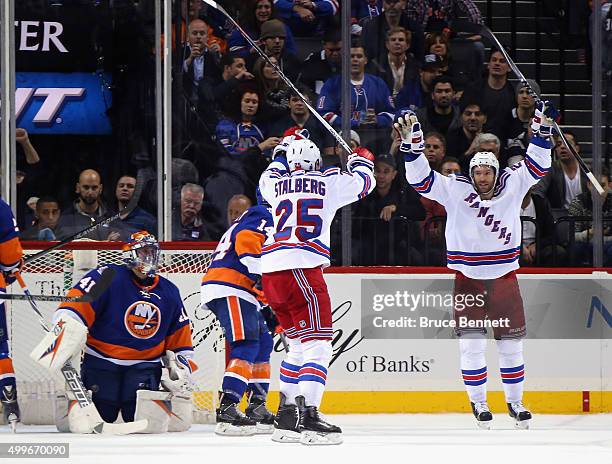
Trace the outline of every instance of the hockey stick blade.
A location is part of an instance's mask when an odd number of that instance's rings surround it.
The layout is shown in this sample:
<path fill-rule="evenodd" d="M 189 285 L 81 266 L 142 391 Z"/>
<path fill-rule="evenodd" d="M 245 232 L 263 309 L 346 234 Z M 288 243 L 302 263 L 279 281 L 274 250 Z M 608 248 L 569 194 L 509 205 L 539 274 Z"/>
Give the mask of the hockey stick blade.
<path fill-rule="evenodd" d="M 105 218 L 93 222 L 90 226 L 71 236 L 43 250 L 24 259 L 24 263 L 27 264 L 44 256 L 52 251 L 60 248 L 73 241 L 84 237 L 98 229 L 119 219 L 122 219 L 126 217 L 137 207 L 142 191 L 144 183 L 142 173 L 139 171 L 137 179 L 136 188 L 129 202 L 124 209 L 119 212 Z"/>
<path fill-rule="evenodd" d="M 541 100 L 541 96 L 530 86 L 526 78 L 492 31 L 485 25 L 480 25 L 480 35 L 489 38 L 495 46 L 504 56 L 508 64 L 515 75 L 529 90 L 529 92 L 536 100 Z M 573 155 L 577 161 L 581 169 L 590 181 L 595 189 L 600 195 L 604 195 L 604 190 L 582 158 L 576 150 L 569 143 L 562 130 L 555 120 L 553 123 L 553 127 L 560 137 L 564 145 Z M 458 24 L 464 25 L 465 21 Z M 469 32 L 476 32 L 473 29 Z"/>
<path fill-rule="evenodd" d="M 348 144 L 336 130 L 329 124 L 327 120 L 314 109 L 304 96 L 286 76 L 277 64 L 273 62 L 261 48 L 231 16 L 223 7 L 213 0 L 201 0 L 206 4 L 222 13 L 237 29 L 241 33 L 243 37 L 253 48 L 278 74 L 281 79 L 302 101 L 309 110 L 311 114 L 317 119 L 334 138 L 343 149 L 350 155 L 353 151 Z"/>
<path fill-rule="evenodd" d="M 89 292 L 77 297 L 70 298 L 53 295 L 35 295 L 31 294 L 27 295 L 23 294 L 4 294 L 0 293 L 0 300 L 28 301 L 32 298 L 34 301 L 53 302 L 92 302 L 99 298 L 110 285 L 116 273 L 116 270 L 111 268 L 106 268 L 102 273 L 100 278 L 97 283 L 93 286 Z"/>

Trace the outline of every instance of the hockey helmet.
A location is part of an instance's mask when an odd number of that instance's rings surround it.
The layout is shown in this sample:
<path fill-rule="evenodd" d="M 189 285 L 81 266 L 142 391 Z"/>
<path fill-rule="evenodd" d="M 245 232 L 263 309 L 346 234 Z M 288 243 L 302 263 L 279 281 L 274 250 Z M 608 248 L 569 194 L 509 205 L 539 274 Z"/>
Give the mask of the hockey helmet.
<path fill-rule="evenodd" d="M 469 173 L 473 184 L 474 184 L 473 171 L 475 167 L 480 166 L 487 166 L 491 167 L 494 171 L 494 177 L 493 188 L 495 187 L 499 173 L 499 162 L 497 158 L 494 153 L 490 152 L 476 152 L 470 161 L 469 166 Z"/>
<path fill-rule="evenodd" d="M 154 277 L 157 272 L 160 254 L 160 249 L 159 244 L 154 236 L 146 231 L 140 231 L 130 235 L 130 241 L 123 246 L 123 262 L 131 269 L 136 270 L 149 277 Z"/>
<path fill-rule="evenodd" d="M 321 157 L 319 148 L 309 139 L 302 139 L 298 140 L 293 140 L 287 149 L 287 161 L 291 173 L 297 170 L 311 171 L 320 169 L 321 165 Z"/>

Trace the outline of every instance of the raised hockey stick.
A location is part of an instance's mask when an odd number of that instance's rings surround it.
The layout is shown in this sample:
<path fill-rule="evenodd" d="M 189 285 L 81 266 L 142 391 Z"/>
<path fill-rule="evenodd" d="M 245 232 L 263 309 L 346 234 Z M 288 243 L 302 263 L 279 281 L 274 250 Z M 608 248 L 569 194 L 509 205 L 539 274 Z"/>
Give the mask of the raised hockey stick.
<path fill-rule="evenodd" d="M 68 387 L 76 400 L 80 408 L 89 410 L 85 417 L 95 420 L 90 428 L 92 433 L 99 434 L 103 434 L 122 435 L 136 433 L 145 430 L 149 422 L 145 419 L 138 421 L 118 424 L 108 423 L 102 420 L 96 408 L 91 399 L 89 392 L 84 385 L 80 376 L 69 360 L 64 365 L 61 369 L 62 374 Z M 47 332 L 51 330 L 45 322 L 42 314 L 20 274 L 16 273 L 17 280 L 33 310 L 40 316 L 40 323 L 43 329 Z M 115 275 L 113 271 L 111 278 Z"/>
<path fill-rule="evenodd" d="M 541 100 L 541 96 L 531 87 L 523 74 L 494 34 L 485 24 L 481 26 L 482 35 L 489 37 L 493 41 L 497 48 L 504 56 L 510 67 L 518 79 L 521 81 L 522 85 L 527 86 L 531 95 L 535 97 L 536 99 Z M 601 196 L 605 193 L 602 187 L 582 158 L 568 142 L 563 132 L 555 120 L 554 122 L 554 128 L 559 135 L 563 143 L 566 147 L 573 155 L 579 164 L 581 169 Z"/>
<path fill-rule="evenodd" d="M 54 295 L 14 294 L 6 294 L 0 293 L 0 300 L 7 300 L 28 301 L 32 298 L 34 301 L 55 302 L 92 302 L 99 298 L 102 294 L 110 285 L 116 273 L 116 270 L 111 268 L 106 268 L 102 273 L 97 283 L 86 293 L 78 297 L 65 297 Z M 18 279 L 22 278 L 20 275 Z"/>
<path fill-rule="evenodd" d="M 206 4 L 222 13 L 237 29 L 241 33 L 244 38 L 269 65 L 274 68 L 281 78 L 289 88 L 299 96 L 311 113 L 330 133 L 344 150 L 350 155 L 353 151 L 338 132 L 310 105 L 304 96 L 284 74 L 280 68 L 276 63 L 272 62 L 263 50 L 259 46 L 230 15 L 223 7 L 213 0 L 201 0 Z"/>
<path fill-rule="evenodd" d="M 89 226 L 83 230 L 43 250 L 24 259 L 25 264 L 38 259 L 55 250 L 60 248 L 73 241 L 84 237 L 90 233 L 95 231 L 104 226 L 111 223 L 116 220 L 126 217 L 135 209 L 138 204 L 143 187 L 143 177 L 139 171 L 137 178 L 136 188 L 132 197 L 124 209 L 119 212 L 94 222 Z"/>

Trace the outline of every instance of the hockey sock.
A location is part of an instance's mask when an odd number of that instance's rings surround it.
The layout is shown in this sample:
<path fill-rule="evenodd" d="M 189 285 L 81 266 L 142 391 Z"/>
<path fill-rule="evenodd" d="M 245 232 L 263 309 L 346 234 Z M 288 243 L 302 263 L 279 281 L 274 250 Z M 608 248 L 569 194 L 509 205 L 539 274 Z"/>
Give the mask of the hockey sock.
<path fill-rule="evenodd" d="M 298 382 L 300 394 L 305 398 L 305 405 L 319 407 L 324 393 L 327 376 L 327 368 L 331 359 L 333 350 L 330 340 L 312 340 L 302 343 L 303 357 L 303 365 L 299 371 Z"/>
<path fill-rule="evenodd" d="M 255 363 L 252 367 L 251 377 L 248 386 L 248 390 L 251 391 L 253 396 L 266 398 L 269 389 L 270 379 L 270 363 Z"/>
<path fill-rule="evenodd" d="M 480 333 L 477 337 L 466 335 L 462 336 L 459 340 L 461 359 L 461 369 L 464 383 L 471 402 L 477 403 L 486 402 L 486 393 L 487 371 L 485 354 L 486 344 L 486 339 Z"/>
<path fill-rule="evenodd" d="M 222 386 L 222 390 L 226 395 L 231 397 L 236 402 L 240 401 L 246 390 L 249 380 L 252 375 L 252 364 L 243 360 L 234 358 L 229 361 L 223 379 Z"/>
<path fill-rule="evenodd" d="M 7 352 L 0 351 L 0 388 L 7 386 L 16 386 L 14 371 L 12 361 Z"/>
<path fill-rule="evenodd" d="M 300 394 L 298 383 L 299 372 L 301 368 L 303 360 L 302 357 L 302 346 L 300 340 L 288 338 L 289 351 L 286 356 L 285 360 L 282 361 L 280 368 L 280 392 L 286 397 L 286 404 L 292 405 L 295 404 L 295 397 Z"/>
<path fill-rule="evenodd" d="M 499 358 L 500 371 L 506 400 L 509 403 L 518 402 L 522 401 L 524 382 L 524 369 L 523 340 L 497 340 L 497 346 Z"/>

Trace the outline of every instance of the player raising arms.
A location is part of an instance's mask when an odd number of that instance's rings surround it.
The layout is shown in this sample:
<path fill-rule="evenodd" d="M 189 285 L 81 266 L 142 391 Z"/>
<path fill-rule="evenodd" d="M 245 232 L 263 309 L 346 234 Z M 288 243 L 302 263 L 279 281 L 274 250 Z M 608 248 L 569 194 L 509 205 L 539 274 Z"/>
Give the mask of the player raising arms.
<path fill-rule="evenodd" d="M 211 263 L 202 280 L 201 300 L 216 316 L 224 330 L 230 349 L 229 359 L 222 384 L 221 404 L 217 412 L 215 433 L 222 435 L 252 435 L 256 433 L 273 433 L 274 415 L 268 411 L 265 404 L 269 386 L 270 372 L 270 357 L 273 347 L 273 341 L 260 310 L 255 283 L 261 279 L 260 257 L 262 246 L 267 236 L 267 231 L 272 225 L 271 213 L 260 202 L 243 213 L 223 235 L 213 255 Z M 245 416 L 239 408 L 239 404 L 246 390 L 249 401 Z"/>
<path fill-rule="evenodd" d="M 263 289 L 285 332 L 289 343 L 289 351 L 280 368 L 281 401 L 277 415 L 273 440 L 300 442 L 304 444 L 336 444 L 342 442 L 341 429 L 324 421 L 318 411 L 324 392 L 328 369 L 332 354 L 332 323 L 330 299 L 321 269 L 330 265 L 330 225 L 338 209 L 366 196 L 374 189 L 373 155 L 364 148 L 349 156 L 346 172 L 334 167 L 320 172 L 321 159 L 320 151 L 311 140 L 302 139 L 291 142 L 287 147 L 286 156 L 277 156 L 262 175 L 259 185 L 263 196 L 272 206 L 274 225 L 273 243 L 266 244 L 262 251 Z"/>
<path fill-rule="evenodd" d="M 144 418 L 148 419 L 148 432 L 165 432 L 168 426 L 168 416 L 180 415 L 180 420 L 191 424 L 191 402 L 183 402 L 187 410 L 169 411 L 165 400 L 173 396 L 160 393 L 159 398 L 150 394 L 137 395 L 138 390 L 159 391 L 161 385 L 166 392 L 182 396 L 188 395 L 191 371 L 195 370 L 190 323 L 177 287 L 167 279 L 157 274 L 160 252 L 159 245 L 154 236 L 145 231 L 131 234 L 130 241 L 123 248 L 124 265 L 108 265 L 117 271 L 113 281 L 100 297 L 92 302 L 66 302 L 61 304 L 54 314 L 54 328 L 32 353 L 43 352 L 39 362 L 51 368 L 62 365 L 85 346 L 85 353 L 81 368 L 81 373 L 85 387 L 93 392 L 92 401 L 104 422 L 114 422 L 120 412 L 125 423 Z M 68 293 L 67 297 L 78 297 L 87 292 L 97 281 L 105 267 L 100 267 L 87 273 Z M 80 408 L 73 407 L 69 416 L 70 430 L 83 432 L 77 416 L 72 417 Z"/>
<path fill-rule="evenodd" d="M 485 356 L 486 342 L 485 329 L 462 329 L 459 324 L 464 320 L 491 320 L 510 319 L 507 326 L 494 328 L 504 392 L 510 416 L 515 419 L 517 427 L 528 428 L 531 413 L 522 405 L 524 378 L 523 339 L 526 333 L 524 309 L 515 273 L 521 249 L 521 230 L 520 212 L 522 200 L 528 189 L 544 176 L 551 166 L 551 131 L 556 111 L 549 103 L 538 101 L 532 125 L 533 136 L 527 149 L 524 160 L 500 172 L 498 160 L 492 152 L 477 152 L 469 163 L 470 178 L 461 175 L 445 177 L 431 170 L 424 154 L 423 135 L 418 120 L 412 115 L 406 120 L 400 118 L 395 127 L 401 135 L 400 151 L 404 154 L 407 180 L 420 194 L 445 206 L 448 215 L 446 233 L 448 267 L 456 271 L 454 295 L 473 295 L 476 301 L 485 301 L 482 305 L 454 312 L 460 347 L 461 369 L 473 412 L 481 428 L 489 428 L 492 417 L 486 401 L 487 370 Z"/>
<path fill-rule="evenodd" d="M 0 201 L 0 292 L 5 292 L 6 286 L 12 283 L 15 279 L 13 272 L 18 271 L 22 264 L 23 251 L 18 236 L 19 231 L 16 221 L 8 204 L 1 199 Z M 16 381 L 8 344 L 8 332 L 6 314 L 6 308 L 4 300 L 0 300 L 0 398 L 5 422 L 10 423 L 14 431 L 16 424 L 20 418 L 20 413 L 17 401 Z"/>

